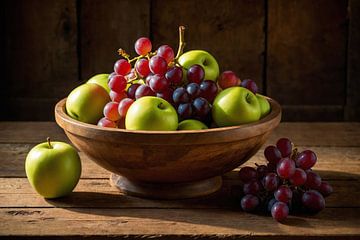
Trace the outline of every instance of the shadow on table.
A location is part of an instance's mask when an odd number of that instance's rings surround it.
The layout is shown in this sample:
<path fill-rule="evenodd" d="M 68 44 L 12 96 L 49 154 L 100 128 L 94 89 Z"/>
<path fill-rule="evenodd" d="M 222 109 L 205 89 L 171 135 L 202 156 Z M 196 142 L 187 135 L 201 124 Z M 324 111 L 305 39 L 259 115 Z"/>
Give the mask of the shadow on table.
<path fill-rule="evenodd" d="M 254 230 L 259 231 L 259 227 L 256 222 L 261 218 L 270 224 L 274 231 L 281 231 L 281 224 L 277 224 L 269 215 L 259 213 L 251 214 L 242 212 L 240 208 L 240 201 L 242 194 L 242 186 L 237 177 L 231 175 L 224 178 L 224 183 L 222 187 L 218 192 L 208 196 L 199 198 L 183 200 L 157 200 L 140 198 L 123 195 L 115 189 L 111 192 L 74 192 L 69 196 L 64 198 L 53 200 L 46 200 L 51 204 L 57 207 L 66 208 L 67 210 L 81 213 L 114 217 L 125 217 L 134 218 L 155 219 L 176 222 L 184 222 L 188 223 L 224 227 L 229 228 Z M 317 215 L 297 215 L 289 217 L 284 223 L 284 225 L 311 228 L 312 226 L 308 221 L 312 219 L 320 220 L 325 219 L 328 221 L 342 221 L 336 217 L 330 207 L 329 209 Z M 344 181 L 353 180 L 357 182 L 360 178 L 360 175 L 350 174 L 342 172 L 330 171 L 316 171 L 326 179 L 333 180 L 339 179 Z M 246 225 L 243 221 L 246 214 Z M 335 189 L 334 195 L 336 196 L 337 190 Z M 269 231 L 268 228 L 263 231 Z"/>

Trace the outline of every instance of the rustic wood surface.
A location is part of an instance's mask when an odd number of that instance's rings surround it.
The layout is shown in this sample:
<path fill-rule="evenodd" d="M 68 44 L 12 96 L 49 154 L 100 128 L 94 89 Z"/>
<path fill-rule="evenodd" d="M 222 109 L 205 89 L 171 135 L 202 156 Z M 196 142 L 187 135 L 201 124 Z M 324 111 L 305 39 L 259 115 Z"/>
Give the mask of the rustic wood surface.
<path fill-rule="evenodd" d="M 232 239 L 244 237 L 251 239 L 286 239 L 290 237 L 296 239 L 360 239 L 360 123 L 282 123 L 273 133 L 266 144 L 273 144 L 278 137 L 289 136 L 300 149 L 310 148 L 318 154 L 318 163 L 315 169 L 322 177 L 333 185 L 335 192 L 326 199 L 327 208 L 315 216 L 303 215 L 290 216 L 283 224 L 275 222 L 270 216 L 243 213 L 239 207 L 239 197 L 241 193 L 241 184 L 237 176 L 238 169 L 223 175 L 224 184 L 220 191 L 210 196 L 187 200 L 166 201 L 142 199 L 123 195 L 110 185 L 108 180 L 110 173 L 96 165 L 80 152 L 83 168 L 82 177 L 75 190 L 69 197 L 53 200 L 47 200 L 37 195 L 30 186 L 25 176 L 24 167 L 24 160 L 28 151 L 35 145 L 49 136 L 55 140 L 68 141 L 60 128 L 51 122 L 0 122 L 0 239 L 36 238 L 51 239 L 103 239 L 107 238 L 146 239 Z M 252 165 L 256 162 L 263 162 L 262 148 L 246 165 Z"/>

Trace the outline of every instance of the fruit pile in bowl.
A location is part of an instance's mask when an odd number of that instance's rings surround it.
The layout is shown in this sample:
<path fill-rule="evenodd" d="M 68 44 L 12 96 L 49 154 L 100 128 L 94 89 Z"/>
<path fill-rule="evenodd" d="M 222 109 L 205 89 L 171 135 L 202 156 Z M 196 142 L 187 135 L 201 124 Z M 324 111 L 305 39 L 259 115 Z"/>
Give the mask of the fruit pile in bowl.
<path fill-rule="evenodd" d="M 281 108 L 277 102 L 258 93 L 256 83 L 249 79 L 241 81 L 233 71 L 220 72 L 216 59 L 205 50 L 192 50 L 184 53 L 184 27 L 179 27 L 180 40 L 177 55 L 169 45 L 162 45 L 154 52 L 150 39 L 142 37 L 135 42 L 135 50 L 139 56 L 132 58 L 124 49 L 119 49 L 119 54 L 122 58 L 115 62 L 113 73 L 97 75 L 84 84 L 74 89 L 67 98 L 60 101 L 55 108 L 56 121 L 63 129 L 73 144 L 98 164 L 111 172 L 111 182 L 123 192 L 140 196 L 169 199 L 194 197 L 209 194 L 219 189 L 221 185 L 221 175 L 239 166 L 255 154 L 281 120 Z"/>

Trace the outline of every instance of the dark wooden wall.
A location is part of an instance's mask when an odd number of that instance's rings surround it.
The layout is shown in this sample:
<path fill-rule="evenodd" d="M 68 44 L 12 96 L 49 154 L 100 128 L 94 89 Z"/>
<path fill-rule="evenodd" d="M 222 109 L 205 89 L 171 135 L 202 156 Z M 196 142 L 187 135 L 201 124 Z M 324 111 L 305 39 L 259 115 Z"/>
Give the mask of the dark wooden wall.
<path fill-rule="evenodd" d="M 217 59 L 222 70 L 233 69 L 242 79 L 251 78 L 257 82 L 262 92 L 276 99 L 282 104 L 284 111 L 283 120 L 298 121 L 360 121 L 360 30 L 360 0 L 289 0 L 170 0 L 39 0 L 6 0 L 1 2 L 0 42 L 1 56 L 1 120 L 53 120 L 53 109 L 55 102 L 64 97 L 75 87 L 95 74 L 110 72 L 117 57 L 116 50 L 121 47 L 133 52 L 134 41 L 141 36 L 150 36 L 156 46 L 167 43 L 177 49 L 178 35 L 177 29 L 180 24 L 187 26 L 186 38 L 188 49 L 205 49 L 212 53 Z"/>

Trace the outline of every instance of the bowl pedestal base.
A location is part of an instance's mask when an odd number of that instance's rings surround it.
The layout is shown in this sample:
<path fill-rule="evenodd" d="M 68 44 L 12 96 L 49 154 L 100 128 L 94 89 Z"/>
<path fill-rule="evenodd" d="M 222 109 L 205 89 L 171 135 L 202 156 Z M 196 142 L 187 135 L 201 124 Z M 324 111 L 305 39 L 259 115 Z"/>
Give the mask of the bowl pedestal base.
<path fill-rule="evenodd" d="M 218 176 L 211 178 L 203 180 L 190 182 L 180 183 L 158 183 L 138 182 L 130 180 L 122 176 L 115 174 L 111 174 L 110 179 L 110 184 L 118 188 L 122 192 L 129 195 L 140 197 L 156 199 L 182 199 L 198 197 L 208 195 L 217 191 L 221 188 L 222 182 L 221 176 Z"/>

